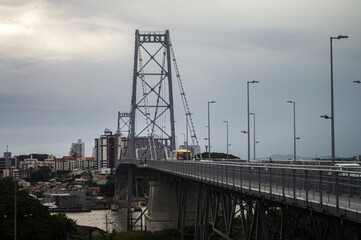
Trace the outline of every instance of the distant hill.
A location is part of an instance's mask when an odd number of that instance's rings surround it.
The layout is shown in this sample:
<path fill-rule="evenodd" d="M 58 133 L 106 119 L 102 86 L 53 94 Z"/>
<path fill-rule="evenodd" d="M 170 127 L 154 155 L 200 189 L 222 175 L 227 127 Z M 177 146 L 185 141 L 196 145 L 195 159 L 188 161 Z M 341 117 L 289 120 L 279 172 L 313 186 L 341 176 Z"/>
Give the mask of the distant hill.
<path fill-rule="evenodd" d="M 288 155 L 282 154 L 274 154 L 265 158 L 266 159 L 272 158 L 270 159 L 275 160 L 285 160 L 286 158 L 286 156 L 289 160 L 293 159 L 293 154 L 286 154 Z M 297 154 L 296 159 L 309 160 L 315 159 L 313 158 L 315 157 L 311 157 L 299 156 Z M 317 159 L 323 160 L 330 159 L 331 159 L 331 156 L 318 156 Z M 335 156 L 335 159 L 345 159 L 345 157 L 343 157 Z M 349 158 L 354 158 L 352 157 L 346 157 Z"/>
<path fill-rule="evenodd" d="M 274 154 L 272 155 L 267 157 L 266 159 L 270 159 L 271 158 L 273 160 L 285 160 L 287 157 L 289 160 L 293 159 L 293 154 Z M 299 156 L 297 154 L 296 159 L 300 159 L 300 158 L 304 160 L 311 160 L 314 158 L 310 157 Z"/>
<path fill-rule="evenodd" d="M 24 161 L 23 160 L 31 157 L 31 155 L 33 156 L 32 157 L 39 160 L 39 161 L 43 161 L 48 158 L 49 155 L 48 154 L 44 154 L 32 153 L 32 154 L 26 155 L 21 155 L 17 156 L 20 161 Z"/>
<path fill-rule="evenodd" d="M 293 159 L 293 154 L 286 154 L 288 155 L 282 154 L 274 154 L 272 155 L 267 157 L 268 159 L 271 158 L 273 160 L 285 160 L 287 157 L 289 160 Z M 296 159 L 297 159 L 310 160 L 315 159 L 312 157 L 298 156 L 297 154 Z M 325 157 L 321 156 L 318 158 L 323 159 L 330 159 L 330 157 Z"/>

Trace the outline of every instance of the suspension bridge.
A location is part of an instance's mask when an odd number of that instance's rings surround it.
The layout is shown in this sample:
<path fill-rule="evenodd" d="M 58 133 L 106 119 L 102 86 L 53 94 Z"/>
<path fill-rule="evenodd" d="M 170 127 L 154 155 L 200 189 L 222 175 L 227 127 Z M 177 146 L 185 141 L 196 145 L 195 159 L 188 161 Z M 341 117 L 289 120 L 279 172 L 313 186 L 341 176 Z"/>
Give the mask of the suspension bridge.
<path fill-rule="evenodd" d="M 218 236 L 223 239 L 293 239 L 302 235 L 306 239 L 308 234 L 298 232 L 304 218 L 310 219 L 309 223 L 317 239 L 326 239 L 330 234 L 331 225 L 337 229 L 339 238 L 343 239 L 345 226 L 357 229 L 361 223 L 361 175 L 351 168 L 346 171 L 331 165 L 325 165 L 320 162 L 297 162 L 299 163 L 261 162 L 253 163 L 241 160 L 223 161 L 197 159 L 185 161 L 174 160 L 172 156 L 176 149 L 175 142 L 173 83 L 177 82 L 187 122 L 187 130 L 190 134 L 193 146 L 199 146 L 198 141 L 174 51 L 168 30 L 164 32 L 141 32 L 136 29 L 135 41 L 132 94 L 130 112 L 118 114 L 118 131 L 122 131 L 120 119 L 127 128 L 126 135 L 119 143 L 119 159 L 116 172 L 115 202 L 121 206 L 127 208 L 127 230 L 158 230 L 170 228 L 176 228 L 181 232 L 182 238 L 190 234 L 196 239 L 209 239 L 213 236 Z M 134 212 L 135 207 L 142 203 L 147 203 L 139 212 Z"/>

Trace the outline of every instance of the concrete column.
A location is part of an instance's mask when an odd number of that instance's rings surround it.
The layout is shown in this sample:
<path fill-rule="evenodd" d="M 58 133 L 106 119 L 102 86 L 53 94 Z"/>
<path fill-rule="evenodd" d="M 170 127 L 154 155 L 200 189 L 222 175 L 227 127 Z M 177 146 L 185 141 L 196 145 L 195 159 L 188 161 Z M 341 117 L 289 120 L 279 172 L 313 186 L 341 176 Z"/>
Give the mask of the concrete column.
<path fill-rule="evenodd" d="M 178 222 L 178 211 L 179 205 L 177 197 L 177 193 L 176 182 L 150 181 L 148 186 L 150 187 L 149 192 L 148 211 L 145 215 L 145 219 L 146 229 L 150 231 L 157 231 L 167 229 L 176 229 Z M 191 184 L 188 184 L 186 196 L 185 217 L 185 225 L 194 225 L 196 219 L 197 193 L 195 189 L 191 187 Z M 179 188 L 178 191 L 182 191 Z"/>
<path fill-rule="evenodd" d="M 177 228 L 177 216 L 178 212 L 176 192 L 176 183 L 172 184 L 167 182 L 155 181 L 149 181 L 149 188 L 150 186 L 149 192 L 148 211 L 145 215 L 145 219 L 146 229 L 150 231 L 157 231 L 167 229 L 173 229 Z"/>
<path fill-rule="evenodd" d="M 114 203 L 116 204 L 120 207 L 118 208 L 127 208 L 128 206 L 128 182 L 128 172 L 124 173 L 117 173 L 116 176 L 115 184 Z"/>

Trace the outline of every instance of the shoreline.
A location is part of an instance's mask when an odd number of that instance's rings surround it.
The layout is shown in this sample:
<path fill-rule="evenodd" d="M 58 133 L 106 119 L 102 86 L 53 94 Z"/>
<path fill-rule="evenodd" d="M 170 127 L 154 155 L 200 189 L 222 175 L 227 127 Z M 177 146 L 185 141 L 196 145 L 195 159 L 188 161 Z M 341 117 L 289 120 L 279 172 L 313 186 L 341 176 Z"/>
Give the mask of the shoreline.
<path fill-rule="evenodd" d="M 112 208 L 108 207 L 104 207 L 100 208 L 90 208 L 76 209 L 78 208 L 70 209 L 61 209 L 57 208 L 53 209 L 49 209 L 47 210 L 51 213 L 57 213 L 62 212 L 66 213 L 67 212 L 71 213 L 76 212 L 90 212 L 94 210 L 109 210 Z"/>

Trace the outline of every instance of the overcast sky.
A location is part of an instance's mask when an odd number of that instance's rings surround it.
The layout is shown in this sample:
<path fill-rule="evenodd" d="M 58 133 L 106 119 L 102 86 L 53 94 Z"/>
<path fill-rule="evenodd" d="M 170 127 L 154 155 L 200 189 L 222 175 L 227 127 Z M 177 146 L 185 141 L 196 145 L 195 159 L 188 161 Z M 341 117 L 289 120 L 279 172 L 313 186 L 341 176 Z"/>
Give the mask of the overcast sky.
<path fill-rule="evenodd" d="M 361 0 L 305 0 L 301 1 L 279 0 L 172 0 L 118 0 L 114 1 L 78 0 L 0 0 L 0 151 L 4 153 L 7 144 L 13 155 L 36 153 L 51 153 L 59 157 L 69 154 L 71 143 L 80 138 L 85 142 L 86 156 L 91 156 L 95 138 L 100 136 L 106 127 L 116 131 L 118 111 L 127 112 L 130 108 L 135 30 L 148 31 L 162 31 L 169 29 L 174 49 L 202 151 L 207 143 L 203 138 L 207 137 L 207 102 L 213 100 L 218 102 L 211 105 L 212 151 L 226 152 L 226 127 L 222 120 L 229 120 L 229 131 L 230 153 L 247 159 L 247 136 L 239 131 L 247 129 L 247 81 L 258 80 L 259 84 L 250 85 L 250 111 L 256 113 L 257 156 L 265 157 L 275 153 L 286 154 L 293 153 L 293 118 L 292 105 L 285 102 L 290 99 L 296 102 L 296 120 L 297 136 L 302 138 L 297 141 L 297 156 L 331 155 L 330 122 L 319 117 L 324 114 L 330 115 L 330 52 L 329 37 L 344 34 L 350 38 L 333 41 L 336 156 L 353 156 L 361 153 L 361 85 L 352 82 L 361 79 Z M 176 114 L 176 133 L 179 143 L 184 132 L 184 119 L 181 114 Z M 183 112 L 182 105 L 175 105 L 176 112 Z M 174 84 L 174 95 L 180 93 Z"/>

